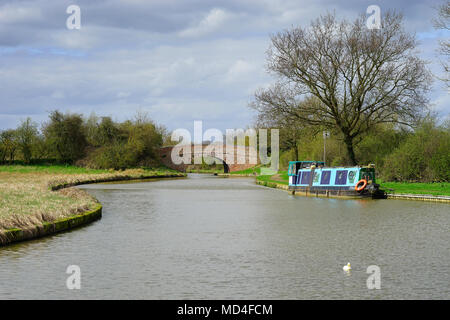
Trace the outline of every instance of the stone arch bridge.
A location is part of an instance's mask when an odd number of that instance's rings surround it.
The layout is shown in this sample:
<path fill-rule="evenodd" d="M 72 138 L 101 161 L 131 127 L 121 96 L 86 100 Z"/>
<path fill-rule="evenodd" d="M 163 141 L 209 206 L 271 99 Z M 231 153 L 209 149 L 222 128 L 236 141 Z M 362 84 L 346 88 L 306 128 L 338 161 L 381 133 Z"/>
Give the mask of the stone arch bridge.
<path fill-rule="evenodd" d="M 244 170 L 258 165 L 260 161 L 256 148 L 252 148 L 247 146 L 238 146 L 236 145 L 228 147 L 224 144 L 193 144 L 189 145 L 184 145 L 168 146 L 160 148 L 160 157 L 163 164 L 172 169 L 185 172 L 189 165 L 195 165 L 195 159 L 210 158 L 217 159 L 220 163 L 224 165 L 224 173 Z M 172 158 L 172 154 L 178 155 L 179 157 L 183 157 L 188 160 L 187 163 L 182 163 L 178 164 L 173 162 Z"/>

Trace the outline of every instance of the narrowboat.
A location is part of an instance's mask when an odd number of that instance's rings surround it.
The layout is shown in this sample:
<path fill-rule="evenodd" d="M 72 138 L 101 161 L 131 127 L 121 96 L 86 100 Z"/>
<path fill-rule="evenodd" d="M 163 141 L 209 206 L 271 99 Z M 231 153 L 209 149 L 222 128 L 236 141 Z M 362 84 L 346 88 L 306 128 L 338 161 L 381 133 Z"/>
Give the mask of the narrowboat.
<path fill-rule="evenodd" d="M 375 169 L 373 165 L 364 167 L 360 166 L 350 167 L 326 167 L 324 162 L 318 161 L 290 161 L 288 173 L 289 179 L 289 189 L 296 194 L 311 196 L 352 198 L 369 197 L 377 199 L 383 199 L 387 198 L 386 192 L 380 189 L 378 184 L 376 184 Z"/>

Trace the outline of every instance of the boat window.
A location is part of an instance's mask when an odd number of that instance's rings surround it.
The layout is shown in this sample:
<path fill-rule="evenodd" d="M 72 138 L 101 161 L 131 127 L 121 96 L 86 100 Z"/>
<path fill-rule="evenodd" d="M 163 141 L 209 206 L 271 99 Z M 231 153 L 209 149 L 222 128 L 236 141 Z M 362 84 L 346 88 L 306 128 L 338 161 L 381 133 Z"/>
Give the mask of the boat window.
<path fill-rule="evenodd" d="M 295 177 L 297 178 L 295 183 L 296 185 L 300 184 L 301 175 L 301 171 L 298 171 L 298 175 Z"/>
<path fill-rule="evenodd" d="M 300 184 L 309 184 L 310 180 L 311 171 L 306 171 L 302 173 L 301 182 Z"/>
<path fill-rule="evenodd" d="M 347 174 L 348 170 L 337 170 L 336 173 L 335 184 L 338 185 L 345 185 L 347 182 Z"/>
<path fill-rule="evenodd" d="M 316 171 L 314 173 L 313 181 L 314 183 L 318 183 L 319 181 L 320 176 L 320 172 Z"/>
<path fill-rule="evenodd" d="M 355 182 L 356 174 L 357 171 L 349 171 L 348 174 L 349 183 L 353 184 Z"/>
<path fill-rule="evenodd" d="M 294 165 L 295 164 L 291 163 L 289 165 L 288 175 L 293 175 L 293 169 Z"/>
<path fill-rule="evenodd" d="M 330 184 L 331 172 L 330 170 L 325 170 L 321 172 L 323 173 L 322 174 L 320 184 Z"/>

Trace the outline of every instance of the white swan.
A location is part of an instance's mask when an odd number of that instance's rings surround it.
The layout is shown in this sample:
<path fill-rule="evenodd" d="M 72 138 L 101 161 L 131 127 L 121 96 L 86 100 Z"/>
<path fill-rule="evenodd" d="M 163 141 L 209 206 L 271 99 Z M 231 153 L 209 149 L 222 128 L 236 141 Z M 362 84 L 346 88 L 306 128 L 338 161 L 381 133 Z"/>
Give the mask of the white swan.
<path fill-rule="evenodd" d="M 349 262 L 348 263 L 348 264 L 343 267 L 343 270 L 347 272 L 351 270 L 351 266 Z"/>

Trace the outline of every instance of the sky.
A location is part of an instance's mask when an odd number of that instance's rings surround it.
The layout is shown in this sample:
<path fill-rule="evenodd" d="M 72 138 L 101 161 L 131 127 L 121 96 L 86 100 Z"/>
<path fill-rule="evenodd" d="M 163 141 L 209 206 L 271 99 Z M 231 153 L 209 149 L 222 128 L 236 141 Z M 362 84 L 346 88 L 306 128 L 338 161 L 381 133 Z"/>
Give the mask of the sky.
<path fill-rule="evenodd" d="M 404 29 L 415 33 L 420 42 L 418 49 L 421 57 L 429 62 L 429 69 L 438 76 L 443 72 L 436 52 L 438 41 L 450 37 L 448 33 L 435 30 L 432 21 L 442 0 L 359 1 L 355 0 L 98 0 L 38 0 L 34 1 L 16 0 L 0 0 L 0 129 L 13 128 L 28 117 L 40 123 L 46 120 L 49 112 L 56 109 L 89 115 L 93 112 L 99 116 L 111 116 L 114 120 L 121 121 L 132 118 L 138 111 L 147 113 L 154 120 L 172 130 L 179 128 L 193 129 L 193 120 L 202 120 L 204 131 L 208 128 L 245 128 L 252 125 L 255 115 L 248 105 L 257 89 L 271 84 L 276 80 L 266 71 L 266 52 L 270 44 L 270 35 L 295 26 L 307 26 L 311 20 L 328 12 L 335 12 L 338 18 L 353 19 L 360 14 L 364 14 L 369 5 L 378 5 L 382 11 L 393 9 L 404 14 Z M 436 80 L 430 93 L 431 108 L 442 118 L 450 114 L 450 94 L 441 81 Z M 78 5 L 81 12 L 81 28 L 71 30 L 66 27 L 66 20 L 71 15 L 65 12 L 69 5 Z"/>

